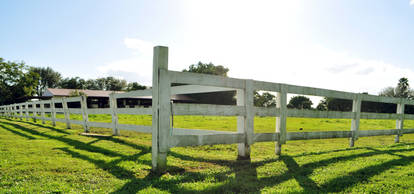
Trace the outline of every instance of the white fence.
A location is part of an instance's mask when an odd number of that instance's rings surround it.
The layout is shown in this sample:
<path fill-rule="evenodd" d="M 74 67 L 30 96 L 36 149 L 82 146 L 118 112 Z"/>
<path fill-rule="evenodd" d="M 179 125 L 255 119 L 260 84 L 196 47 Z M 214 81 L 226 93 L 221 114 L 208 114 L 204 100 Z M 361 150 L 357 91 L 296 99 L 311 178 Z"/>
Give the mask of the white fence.
<path fill-rule="evenodd" d="M 350 147 L 354 146 L 354 142 L 360 137 L 387 135 L 395 135 L 395 142 L 399 142 L 399 136 L 406 133 L 414 133 L 414 129 L 403 129 L 403 122 L 407 119 L 414 119 L 414 115 L 404 114 L 405 105 L 414 105 L 414 102 L 406 99 L 353 93 L 276 83 L 231 78 L 211 75 L 172 71 L 168 70 L 168 48 L 159 46 L 154 48 L 153 73 L 153 89 L 142 90 L 123 93 L 114 93 L 110 95 L 110 108 L 92 109 L 87 109 L 86 97 L 75 97 L 0 106 L 0 113 L 3 117 L 26 119 L 30 118 L 42 120 L 43 124 L 47 120 L 52 121 L 53 126 L 57 122 L 64 122 L 69 129 L 73 123 L 82 125 L 87 133 L 90 127 L 112 128 L 114 135 L 119 135 L 121 130 L 130 130 L 145 133 L 152 133 L 152 159 L 153 169 L 162 171 L 166 169 L 167 153 L 170 147 L 175 147 L 220 144 L 238 144 L 238 157 L 250 157 L 250 146 L 256 142 L 276 142 L 276 154 L 281 154 L 281 145 L 290 140 L 300 140 L 338 138 L 350 138 Z M 171 120 L 173 115 L 202 115 L 237 116 L 237 132 L 227 132 L 211 130 L 204 130 L 182 129 L 173 128 Z M 310 95 L 353 100 L 352 112 L 304 110 L 287 109 L 287 93 L 306 95 Z M 353 119 L 349 131 L 297 132 L 286 132 L 286 117 L 327 118 L 338 118 Z M 171 104 L 171 95 L 180 94 L 189 94 L 219 91 L 236 91 L 237 105 L 217 105 L 195 104 Z M 396 119 L 396 129 L 386 130 L 359 130 L 360 119 Z M 152 96 L 152 108 L 117 108 L 117 98 L 139 97 L 137 96 Z M 254 91 L 275 91 L 277 95 L 277 108 L 271 108 L 255 107 L 253 103 Z M 366 101 L 397 104 L 397 112 L 392 114 L 384 113 L 373 113 L 361 112 L 361 101 Z M 264 116 L 277 117 L 275 133 L 254 133 L 254 116 Z M 118 114 L 147 115 L 152 115 L 152 126 L 131 125 L 118 123 Z M 92 122 L 88 121 L 88 114 L 109 114 L 113 117 L 111 123 Z M 68 102 L 80 102 L 81 108 L 68 108 Z M 70 114 L 82 114 L 82 121 L 70 119 Z M 55 118 L 57 113 L 64 114 L 64 119 Z M 184 85 L 171 87 L 172 83 L 188 84 Z M 63 108 L 55 108 L 56 103 L 61 103 Z M 47 112 L 52 117 L 44 117 Z M 44 108 L 47 103 L 49 108 Z"/>

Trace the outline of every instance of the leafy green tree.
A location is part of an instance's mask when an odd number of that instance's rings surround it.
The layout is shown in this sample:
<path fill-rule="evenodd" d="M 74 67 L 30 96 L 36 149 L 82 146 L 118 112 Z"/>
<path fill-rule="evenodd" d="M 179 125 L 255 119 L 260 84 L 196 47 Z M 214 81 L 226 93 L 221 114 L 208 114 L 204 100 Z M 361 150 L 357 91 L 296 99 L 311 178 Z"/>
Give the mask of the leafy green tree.
<path fill-rule="evenodd" d="M 85 85 L 85 89 L 94 90 L 103 90 L 103 88 L 101 88 L 97 81 L 97 80 L 92 79 L 88 79 L 87 81 L 86 79 Z"/>
<path fill-rule="evenodd" d="M 112 91 L 120 91 L 125 90 L 127 86 L 127 82 L 126 81 L 122 79 L 118 79 L 113 77 L 107 77 L 105 83 L 105 90 Z"/>
<path fill-rule="evenodd" d="M 208 93 L 190 94 L 186 95 L 200 103 L 207 104 L 215 104 L 232 105 L 236 104 L 235 97 L 236 92 L 232 91 L 227 91 L 229 92 L 212 92 Z M 216 75 L 227 77 L 227 72 L 228 74 L 229 69 L 224 67 L 220 65 L 216 66 L 215 65 L 211 63 L 205 64 L 201 62 L 198 62 L 198 64 L 193 64 L 189 66 L 188 70 L 186 69 L 182 71 L 185 72 L 189 72 Z M 176 84 L 174 85 L 178 85 L 180 84 Z"/>
<path fill-rule="evenodd" d="M 312 102 L 308 97 L 302 96 L 295 96 L 291 98 L 287 106 L 288 108 L 303 109 L 312 109 L 312 107 L 311 107 L 313 103 Z"/>
<path fill-rule="evenodd" d="M 132 83 L 128 83 L 127 88 L 126 90 L 129 91 L 139 90 L 143 90 L 147 88 L 146 87 L 142 85 L 138 84 L 140 83 L 134 82 L 130 82 Z"/>
<path fill-rule="evenodd" d="M 216 66 L 212 63 L 211 62 L 207 64 L 207 63 L 198 62 L 197 64 L 193 64 L 189 66 L 188 70 L 186 69 L 183 70 L 183 72 L 190 72 L 199 73 L 216 75 L 225 76 L 227 77 L 227 72 L 228 74 L 229 69 L 221 65 L 218 65 Z"/>
<path fill-rule="evenodd" d="M 65 78 L 60 81 L 58 86 L 61 88 L 70 89 L 84 89 L 86 84 L 86 81 L 83 79 L 79 77 L 73 77 L 71 78 Z"/>
<path fill-rule="evenodd" d="M 29 68 L 22 62 L 16 62 L 6 61 L 2 58 L 0 58 L 0 105 L 9 104 L 25 101 L 28 97 L 32 96 L 36 93 L 37 81 L 39 79 L 39 75 L 37 73 L 29 71 Z"/>
<path fill-rule="evenodd" d="M 258 107 L 275 107 L 276 105 L 276 99 L 274 95 L 268 92 L 265 92 L 261 94 L 256 91 L 254 93 L 254 105 Z"/>
<path fill-rule="evenodd" d="M 43 68 L 45 67 L 32 67 L 31 66 L 30 71 L 37 73 L 39 75 L 38 84 L 36 88 L 36 92 L 38 96 L 42 96 L 44 91 L 48 88 L 53 88 L 57 87 L 62 77 L 60 73 L 53 70 L 53 69 L 49 67 Z"/>

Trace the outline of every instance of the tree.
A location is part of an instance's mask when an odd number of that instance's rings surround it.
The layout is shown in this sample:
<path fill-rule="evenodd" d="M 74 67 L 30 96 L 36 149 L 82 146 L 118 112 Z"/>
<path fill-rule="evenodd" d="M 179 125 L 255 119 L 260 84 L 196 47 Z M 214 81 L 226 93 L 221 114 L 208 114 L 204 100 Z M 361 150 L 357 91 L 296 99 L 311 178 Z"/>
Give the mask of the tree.
<path fill-rule="evenodd" d="M 276 105 L 276 100 L 275 96 L 268 92 L 265 92 L 261 94 L 256 91 L 254 93 L 254 106 L 261 107 L 275 107 Z"/>
<path fill-rule="evenodd" d="M 42 96 L 44 91 L 48 88 L 53 88 L 57 87 L 61 79 L 61 75 L 60 73 L 53 70 L 53 69 L 49 67 L 43 68 L 45 67 L 32 67 L 31 66 L 30 71 L 37 73 L 39 75 L 38 84 L 36 88 L 36 92 L 38 96 Z"/>
<path fill-rule="evenodd" d="M 236 93 L 233 91 L 230 91 L 226 92 L 214 92 L 206 93 L 190 94 L 186 95 L 200 103 L 205 104 L 213 104 L 232 105 L 236 104 L 235 98 L 234 97 Z M 189 66 L 188 70 L 184 68 L 183 72 L 189 72 L 216 75 L 227 77 L 227 72 L 228 74 L 229 69 L 224 67 L 220 65 L 216 66 L 215 65 L 211 63 L 205 64 L 201 62 L 196 63 L 198 64 L 193 64 Z M 178 85 L 180 84 L 176 84 L 174 85 Z"/>
<path fill-rule="evenodd" d="M 61 88 L 70 89 L 84 89 L 86 84 L 86 81 L 83 79 L 79 77 L 73 77 L 71 78 L 65 78 L 60 81 L 58 86 Z"/>
<path fill-rule="evenodd" d="M 127 83 L 125 80 L 115 78 L 110 76 L 111 77 L 107 77 L 105 81 L 105 90 L 114 91 L 121 91 L 126 89 Z"/>
<path fill-rule="evenodd" d="M 91 90 L 103 90 L 103 88 L 101 88 L 97 81 L 98 80 L 91 79 L 87 79 L 89 80 L 86 80 L 85 84 L 85 88 Z"/>
<path fill-rule="evenodd" d="M 402 78 L 400 78 L 396 88 L 395 87 L 395 91 L 396 97 L 407 98 L 409 97 L 409 86 L 408 79 L 404 77 Z"/>
<path fill-rule="evenodd" d="M 126 90 L 129 91 L 139 90 L 143 90 L 147 88 L 146 87 L 139 84 L 140 83 L 134 82 L 130 82 L 132 83 L 128 83 Z"/>
<path fill-rule="evenodd" d="M 38 78 L 39 80 L 39 76 L 37 73 L 29 71 L 29 68 L 22 62 L 16 62 L 6 61 L 2 58 L 0 58 L 0 104 L 4 105 L 5 104 L 10 104 L 18 102 L 22 102 L 26 100 L 30 96 L 34 95 L 36 91 L 37 83 Z"/>
<path fill-rule="evenodd" d="M 313 103 L 312 102 L 308 97 L 302 96 L 295 96 L 291 98 L 287 106 L 288 108 L 303 109 L 312 109 L 312 107 L 311 107 Z"/>
<path fill-rule="evenodd" d="M 188 70 L 184 69 L 183 72 L 190 72 L 207 74 L 218 75 L 227 77 L 227 72 L 228 74 L 229 69 L 224 67 L 220 65 L 216 66 L 212 63 L 211 62 L 207 64 L 207 63 L 198 62 L 197 64 L 193 64 L 189 66 Z"/>
<path fill-rule="evenodd" d="M 82 96 L 86 96 L 86 94 L 84 92 L 80 91 L 79 92 L 76 88 L 75 90 L 71 91 L 69 95 L 71 97 Z"/>

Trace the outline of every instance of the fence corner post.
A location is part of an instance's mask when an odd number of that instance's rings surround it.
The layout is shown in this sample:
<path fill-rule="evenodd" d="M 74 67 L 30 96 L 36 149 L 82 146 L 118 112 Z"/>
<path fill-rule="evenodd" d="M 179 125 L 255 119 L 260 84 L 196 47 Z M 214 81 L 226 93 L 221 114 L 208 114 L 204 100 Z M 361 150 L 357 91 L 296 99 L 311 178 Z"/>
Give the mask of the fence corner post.
<path fill-rule="evenodd" d="M 287 86 L 285 85 L 281 85 L 280 88 L 279 92 L 277 92 L 276 101 L 276 106 L 279 110 L 279 114 L 280 114 L 276 119 L 276 133 L 279 133 L 278 137 L 278 141 L 275 144 L 275 153 L 280 156 L 281 154 L 282 144 L 286 144 L 287 134 L 286 124 L 287 120 Z"/>
<path fill-rule="evenodd" d="M 399 118 L 396 121 L 396 127 L 397 133 L 395 137 L 395 143 L 399 143 L 400 141 L 400 136 L 402 136 L 402 132 L 404 120 L 404 117 L 405 105 L 401 100 L 401 102 L 397 104 L 397 114 L 399 114 Z"/>
<path fill-rule="evenodd" d="M 361 112 L 361 102 L 362 104 L 361 94 L 356 94 L 353 100 L 352 111 L 354 115 L 352 120 L 351 123 L 351 132 L 352 137 L 350 137 L 349 144 L 350 147 L 354 147 L 355 142 L 359 137 L 359 131 Z"/>
<path fill-rule="evenodd" d="M 110 108 L 111 110 L 112 123 L 113 135 L 115 136 L 119 136 L 120 134 L 120 132 L 118 128 L 118 117 L 116 109 L 117 109 L 117 100 L 114 95 L 114 93 L 111 93 L 109 97 Z"/>
<path fill-rule="evenodd" d="M 152 170 L 158 172 L 164 172 L 167 167 L 167 153 L 169 148 L 170 130 L 170 118 L 171 114 L 170 97 L 170 83 L 168 75 L 168 47 L 158 46 L 154 47 L 153 66 L 152 103 L 153 114 L 152 115 Z"/>

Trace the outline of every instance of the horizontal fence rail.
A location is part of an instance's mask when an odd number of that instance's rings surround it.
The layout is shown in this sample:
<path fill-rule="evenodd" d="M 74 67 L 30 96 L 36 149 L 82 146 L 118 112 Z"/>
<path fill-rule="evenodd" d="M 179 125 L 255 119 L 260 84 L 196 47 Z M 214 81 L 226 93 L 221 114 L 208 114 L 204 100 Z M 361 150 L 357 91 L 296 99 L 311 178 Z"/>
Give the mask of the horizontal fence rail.
<path fill-rule="evenodd" d="M 166 158 L 168 150 L 173 147 L 195 146 L 221 144 L 238 144 L 238 157 L 250 157 L 250 146 L 256 142 L 276 142 L 276 154 L 281 154 L 282 145 L 291 140 L 327 139 L 332 138 L 349 138 L 351 148 L 359 137 L 364 137 L 388 135 L 395 135 L 395 142 L 399 142 L 399 137 L 404 134 L 414 133 L 414 129 L 404 129 L 404 120 L 414 119 L 414 115 L 404 114 L 405 105 L 414 105 L 414 101 L 406 99 L 355 93 L 317 88 L 234 78 L 186 72 L 168 71 L 168 49 L 164 47 L 154 47 L 153 84 L 151 89 L 132 91 L 123 93 L 115 92 L 109 95 L 109 108 L 87 108 L 87 96 L 82 96 L 62 98 L 53 98 L 49 100 L 27 102 L 0 106 L 0 116 L 8 118 L 14 118 L 30 120 L 50 121 L 55 126 L 57 122 L 65 123 L 68 129 L 72 128 L 72 124 L 81 125 L 85 132 L 89 132 L 90 127 L 111 128 L 113 135 L 120 135 L 121 130 L 152 134 L 152 164 L 154 170 L 164 170 L 166 166 Z M 237 117 L 237 132 L 217 131 L 213 129 L 207 130 L 173 128 L 173 118 L 177 115 L 199 115 L 232 116 Z M 352 112 L 287 109 L 287 94 L 309 95 L 352 100 Z M 346 131 L 288 132 L 286 128 L 287 117 L 352 119 L 350 130 Z M 236 105 L 218 105 L 191 103 L 172 103 L 172 95 L 193 94 L 234 91 L 236 95 Z M 396 128 L 384 130 L 359 130 L 360 119 L 389 119 L 396 120 Z M 361 112 L 361 102 L 372 102 L 396 104 L 398 110 L 394 113 L 379 113 Z M 265 91 L 276 92 L 277 107 L 254 107 L 253 100 L 255 91 Z M 276 117 L 276 127 L 273 133 L 254 133 L 254 116 L 269 117 Z M 152 115 L 152 126 L 125 124 L 120 124 L 118 118 L 120 114 L 133 115 Z M 136 98 L 152 99 L 152 107 L 118 108 L 117 99 L 127 99 Z M 89 121 L 89 116 L 98 114 L 111 115 L 111 123 Z M 75 120 L 70 117 L 75 114 L 80 116 L 81 120 Z M 68 106 L 74 103 L 80 105 L 77 109 Z"/>

